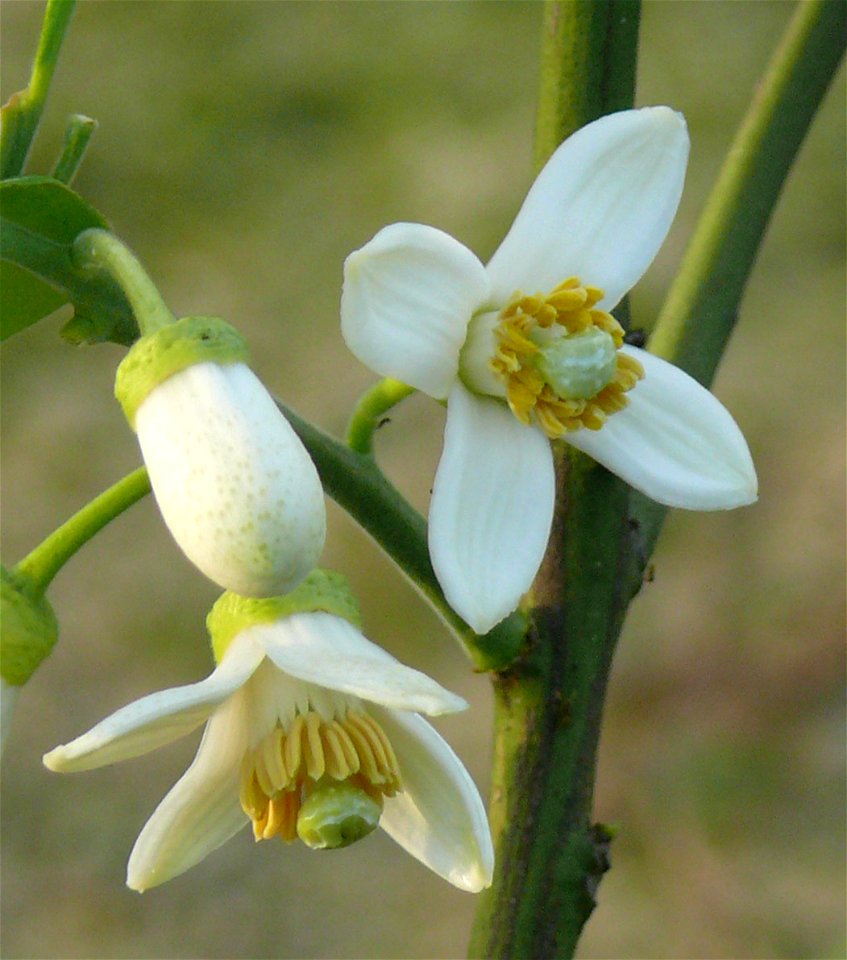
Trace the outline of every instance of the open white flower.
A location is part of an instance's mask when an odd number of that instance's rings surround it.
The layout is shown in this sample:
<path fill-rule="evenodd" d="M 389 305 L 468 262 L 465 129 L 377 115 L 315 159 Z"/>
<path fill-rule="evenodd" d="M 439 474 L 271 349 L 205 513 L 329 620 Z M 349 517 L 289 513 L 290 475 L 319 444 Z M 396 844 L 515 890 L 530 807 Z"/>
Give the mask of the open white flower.
<path fill-rule="evenodd" d="M 217 318 L 187 317 L 138 340 L 118 368 L 116 392 L 139 441 L 156 501 L 168 528 L 185 554 L 202 572 L 221 587 L 249 596 L 273 596 L 292 590 L 314 567 L 324 546 L 326 522 L 322 485 L 309 454 L 259 379 L 246 364 L 247 346 L 235 329 Z"/>
<path fill-rule="evenodd" d="M 444 448 L 435 479 L 429 518 L 429 544 L 434 569 L 450 604 L 477 632 L 485 632 L 514 609 L 536 574 L 547 543 L 554 504 L 554 472 L 549 440 L 560 438 L 583 450 L 639 490 L 664 504 L 692 509 L 727 509 L 756 500 L 756 476 L 746 442 L 728 411 L 705 389 L 673 365 L 623 343 L 623 331 L 609 312 L 644 273 L 666 237 L 681 195 L 688 155 L 688 137 L 683 117 L 665 106 L 613 113 L 581 129 L 559 147 L 536 180 L 504 241 L 486 266 L 463 244 L 433 227 L 403 223 L 388 226 L 346 260 L 341 310 L 342 333 L 353 354 L 381 375 L 393 377 L 448 403 Z"/>
<path fill-rule="evenodd" d="M 416 858 L 458 888 L 476 892 L 491 883 L 493 851 L 484 807 L 470 776 L 448 745 L 417 711 L 433 715 L 464 709 L 468 704 L 422 673 L 405 666 L 366 639 L 346 618 L 322 611 L 306 611 L 237 629 L 213 673 L 203 682 L 154 693 L 118 711 L 79 738 L 44 755 L 44 764 L 58 772 L 85 770 L 137 756 L 185 735 L 207 721 L 205 732 L 193 764 L 162 801 L 141 832 L 128 862 L 127 884 L 140 892 L 178 875 L 204 858 L 251 820 L 256 840 L 278 836 L 289 842 L 299 837 L 314 848 L 345 846 L 379 826 Z"/>

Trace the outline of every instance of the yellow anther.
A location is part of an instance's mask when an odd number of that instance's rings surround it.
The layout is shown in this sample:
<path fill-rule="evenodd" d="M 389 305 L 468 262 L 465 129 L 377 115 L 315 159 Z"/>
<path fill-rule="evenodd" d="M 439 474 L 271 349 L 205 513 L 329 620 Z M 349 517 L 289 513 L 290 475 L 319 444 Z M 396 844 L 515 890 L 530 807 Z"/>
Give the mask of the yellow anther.
<path fill-rule="evenodd" d="M 495 331 L 496 347 L 490 366 L 505 384 L 506 398 L 513 413 L 521 422 L 529 424 L 533 418 L 551 439 L 582 428 L 599 430 L 609 416 L 623 409 L 628 403 L 625 394 L 645 375 L 642 366 L 635 358 L 620 352 L 625 332 L 612 315 L 595 307 L 605 296 L 600 288 L 585 285 L 575 276 L 560 283 L 546 297 L 540 293 L 528 296 L 517 293 L 501 312 Z M 568 395 L 560 397 L 545 376 L 555 383 L 560 383 L 546 368 L 543 376 L 539 371 L 540 358 L 551 335 L 557 335 L 561 337 L 572 337 L 594 328 L 610 336 L 616 351 L 610 379 L 606 382 L 607 373 L 598 382 L 605 385 L 592 397 L 588 392 Z M 550 332 L 534 336 L 538 329 Z M 566 359 L 567 370 L 571 369 L 571 359 Z M 591 392 L 597 387 L 589 380 Z"/>
<path fill-rule="evenodd" d="M 350 782 L 381 805 L 383 796 L 392 796 L 401 789 L 399 766 L 389 739 L 378 722 L 367 713 L 350 710 L 329 720 L 314 711 L 296 715 L 286 729 L 278 725 L 252 750 L 247 751 L 242 762 L 240 794 L 241 806 L 253 823 L 254 836 L 258 840 L 278 836 L 287 841 L 296 840 L 298 815 L 305 797 L 319 781 Z"/>

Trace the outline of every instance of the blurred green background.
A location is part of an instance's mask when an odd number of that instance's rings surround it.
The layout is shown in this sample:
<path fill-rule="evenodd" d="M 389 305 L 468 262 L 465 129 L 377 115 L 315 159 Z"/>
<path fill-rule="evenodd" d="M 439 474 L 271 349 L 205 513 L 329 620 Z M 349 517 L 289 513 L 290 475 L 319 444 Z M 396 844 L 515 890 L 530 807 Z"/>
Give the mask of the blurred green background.
<path fill-rule="evenodd" d="M 580 957 L 844 957 L 844 177 L 844 71 L 811 130 L 773 221 L 715 388 L 747 434 L 760 474 L 761 500 L 754 508 L 719 515 L 675 513 L 656 554 L 656 577 L 634 604 L 615 666 L 601 751 L 595 815 L 622 827 Z M 342 260 L 384 224 L 402 219 L 437 224 L 487 258 L 503 235 L 529 186 L 541 7 L 540 3 L 82 2 L 70 31 L 30 171 L 49 171 L 69 112 L 93 115 L 101 124 L 76 185 L 138 253 L 176 312 L 219 313 L 240 327 L 252 344 L 256 371 L 299 412 L 336 434 L 371 374 L 345 351 L 337 325 Z M 141 503 L 102 534 L 60 574 L 49 594 L 61 621 L 61 642 L 22 696 L 2 772 L 3 956 L 8 958 L 359 957 L 459 957 L 464 951 L 475 899 L 442 883 L 380 834 L 348 850 L 323 855 L 275 843 L 254 845 L 246 831 L 184 876 L 141 897 L 123 887 L 126 858 L 141 825 L 193 755 L 195 738 L 123 765 L 65 778 L 46 772 L 39 757 L 134 697 L 204 676 L 210 667 L 202 621 L 217 592 L 182 559 L 150 502 Z M 3 559 L 11 564 L 90 497 L 140 462 L 136 443 L 110 393 L 119 347 L 70 349 L 58 337 L 64 313 L 9 341 L 3 350 Z M 633 299 L 637 323 L 650 326 L 739 117 L 794 6 L 786 2 L 648 2 L 644 5 L 638 103 L 669 103 L 687 114 L 693 145 L 687 189 L 672 235 Z M 490 695 L 432 613 L 356 526 L 333 506 L 326 564 L 347 572 L 359 592 L 369 636 L 472 701 L 471 713 L 437 723 L 485 791 L 490 750 Z M 439 450 L 443 411 L 424 397 L 404 402 L 379 436 L 379 455 L 390 475 L 423 510 Z M 3 4 L 3 97 L 26 84 L 43 4 L 18 0 Z"/>

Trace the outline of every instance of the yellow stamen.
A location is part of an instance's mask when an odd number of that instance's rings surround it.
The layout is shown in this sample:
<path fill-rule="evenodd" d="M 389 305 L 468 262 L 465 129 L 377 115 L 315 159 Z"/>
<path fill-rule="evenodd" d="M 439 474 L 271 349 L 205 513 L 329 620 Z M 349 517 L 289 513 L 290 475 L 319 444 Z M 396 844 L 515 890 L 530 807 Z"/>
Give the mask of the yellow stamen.
<path fill-rule="evenodd" d="M 644 375 L 643 367 L 636 359 L 619 351 L 623 343 L 624 331 L 612 315 L 595 307 L 605 294 L 599 288 L 583 285 L 577 277 L 570 277 L 545 296 L 539 293 L 529 296 L 517 294 L 501 312 L 495 334 L 497 345 L 495 355 L 490 362 L 491 368 L 505 383 L 507 401 L 513 413 L 521 422 L 529 424 L 533 418 L 552 440 L 582 428 L 599 430 L 609 416 L 623 409 L 629 403 L 625 395 Z M 557 324 L 564 335 L 579 334 L 593 327 L 611 335 L 615 349 L 615 370 L 610 382 L 587 400 L 569 399 L 559 396 L 538 370 L 536 363 L 544 340 L 533 340 L 533 331 L 552 330 Z"/>
<path fill-rule="evenodd" d="M 248 751 L 242 762 L 240 796 L 241 806 L 252 822 L 256 841 L 278 836 L 289 843 L 297 838 L 297 818 L 305 796 L 315 784 L 325 778 L 353 783 L 381 805 L 384 797 L 395 795 L 401 788 L 399 767 L 395 753 L 387 736 L 377 721 L 367 713 L 349 710 L 343 715 L 327 721 L 315 711 L 297 715 L 285 730 L 279 724 L 252 750 Z"/>

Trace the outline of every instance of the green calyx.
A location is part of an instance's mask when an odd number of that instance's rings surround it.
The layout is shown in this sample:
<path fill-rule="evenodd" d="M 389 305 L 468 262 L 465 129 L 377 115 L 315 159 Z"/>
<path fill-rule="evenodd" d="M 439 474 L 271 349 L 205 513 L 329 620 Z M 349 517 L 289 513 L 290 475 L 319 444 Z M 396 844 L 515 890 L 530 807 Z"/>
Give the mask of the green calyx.
<path fill-rule="evenodd" d="M 16 686 L 25 684 L 42 661 L 49 655 L 58 637 L 58 624 L 54 611 L 44 596 L 36 593 L 22 577 L 18 577 L 4 567 L 0 567 L 0 674 L 7 683 Z"/>
<path fill-rule="evenodd" d="M 617 363 L 615 343 L 610 334 L 596 327 L 591 327 L 586 330 L 549 340 L 544 343 L 536 361 L 537 369 L 559 397 L 565 400 L 587 400 L 597 395 L 614 377 Z"/>
<path fill-rule="evenodd" d="M 220 663 L 231 641 L 244 629 L 258 624 L 275 622 L 299 613 L 310 612 L 326 612 L 347 620 L 357 628 L 361 628 L 361 617 L 358 604 L 345 577 L 337 572 L 316 568 L 289 594 L 266 598 L 249 598 L 227 591 L 216 602 L 208 614 L 206 622 L 216 663 Z"/>
<path fill-rule="evenodd" d="M 336 849 L 345 847 L 367 836 L 377 827 L 382 811 L 382 805 L 359 787 L 349 781 L 336 782 L 331 781 L 320 781 L 313 787 L 302 803 L 297 818 L 297 833 L 301 840 L 312 849 Z"/>
<path fill-rule="evenodd" d="M 238 331 L 224 320 L 213 317 L 186 317 L 161 328 L 154 333 L 140 338 L 132 347 L 118 367 L 115 385 L 115 394 L 123 409 L 129 423 L 134 428 L 135 415 L 142 402 L 156 386 L 175 374 L 198 363 L 209 362 L 225 365 L 249 361 L 249 353 L 246 342 Z"/>

